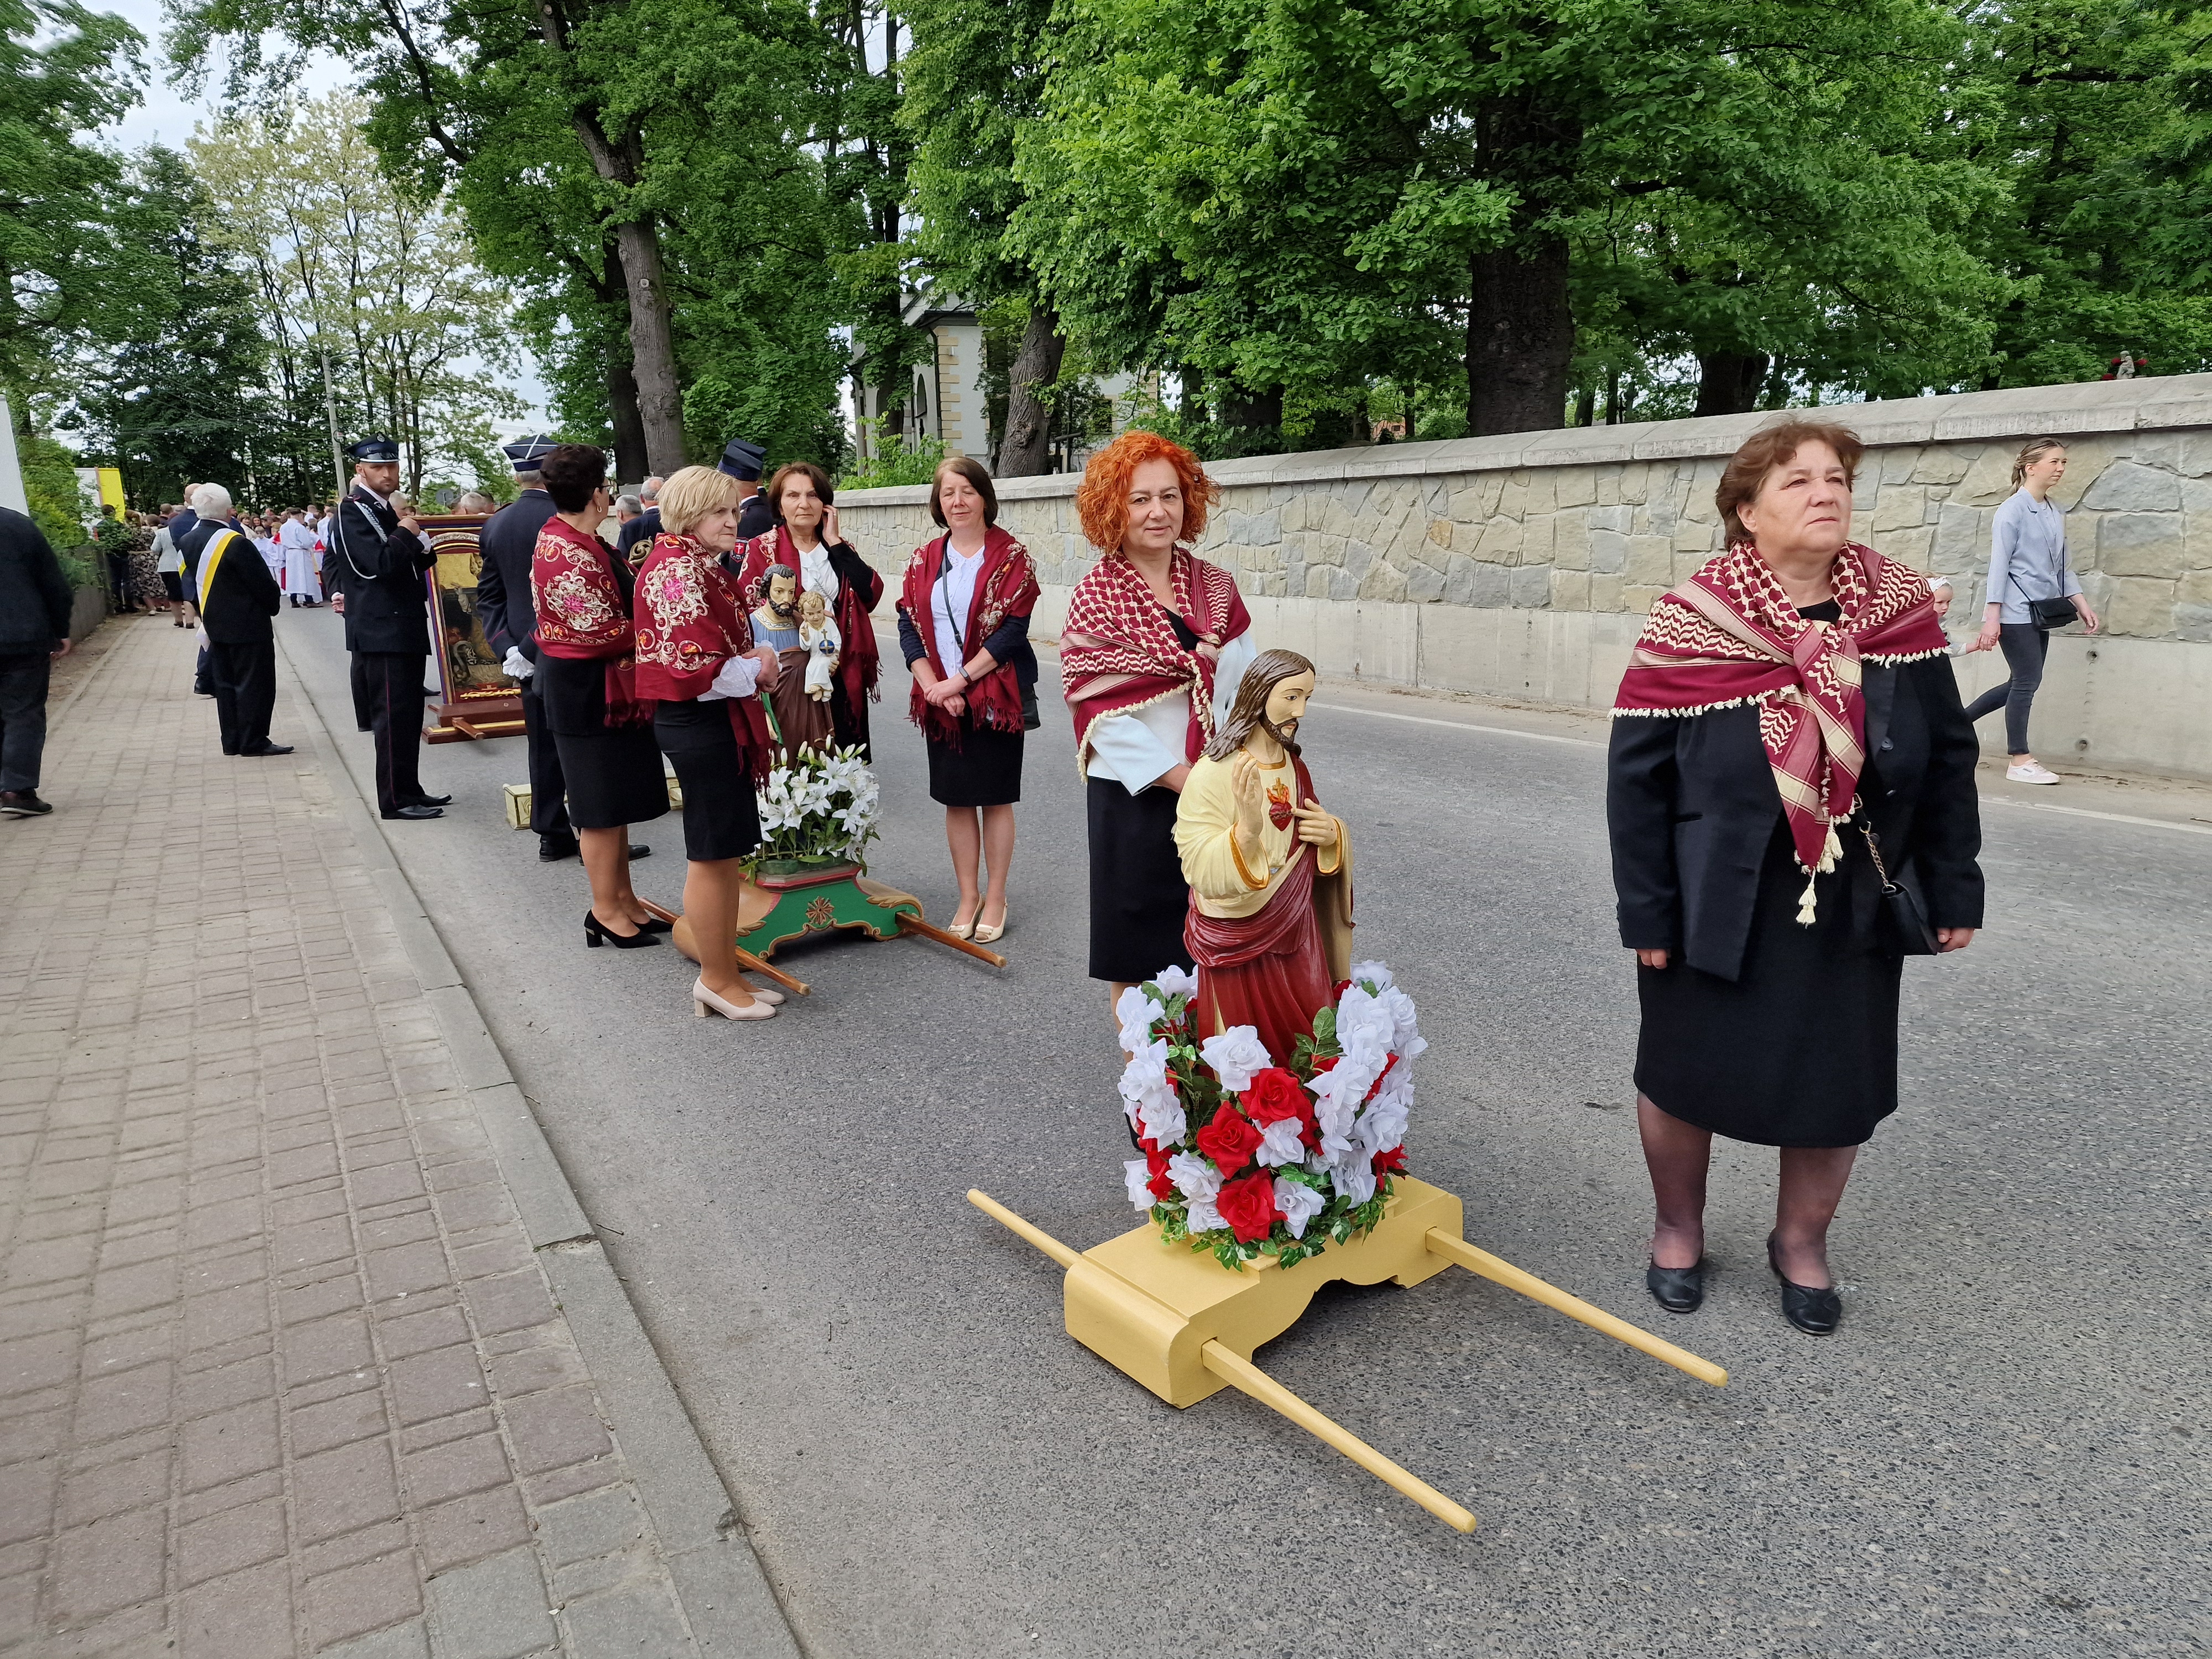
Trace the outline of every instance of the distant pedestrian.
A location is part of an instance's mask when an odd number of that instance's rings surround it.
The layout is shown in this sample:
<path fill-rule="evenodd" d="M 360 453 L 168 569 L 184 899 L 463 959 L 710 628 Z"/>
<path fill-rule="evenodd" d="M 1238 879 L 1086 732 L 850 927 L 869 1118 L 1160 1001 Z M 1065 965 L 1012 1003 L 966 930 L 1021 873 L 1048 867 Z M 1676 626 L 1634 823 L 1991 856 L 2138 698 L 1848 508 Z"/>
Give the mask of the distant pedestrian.
<path fill-rule="evenodd" d="M 275 643 L 270 619 L 282 606 L 282 591 L 249 538 L 230 527 L 232 500 L 224 486 L 209 483 L 195 491 L 192 505 L 198 524 L 183 540 L 185 579 L 203 622 L 223 753 L 256 758 L 292 752 L 291 747 L 270 742 L 269 731 L 275 698 Z"/>
<path fill-rule="evenodd" d="M 155 528 L 147 514 L 131 514 L 130 524 L 131 541 L 129 558 L 131 605 L 133 611 L 153 614 L 165 608 L 165 592 L 159 572 L 159 557 L 155 550 Z"/>
<path fill-rule="evenodd" d="M 276 535 L 280 552 L 283 588 L 292 607 L 318 607 L 321 602 L 320 582 L 315 552 L 315 535 L 301 508 L 287 509 Z"/>
<path fill-rule="evenodd" d="M 39 796 L 52 663 L 73 648 L 69 636 L 74 596 L 51 545 L 34 521 L 24 514 L 0 507 L 0 815 L 21 817 L 48 814 L 53 808 Z"/>
<path fill-rule="evenodd" d="M 167 607 L 173 617 L 173 626 L 182 629 L 188 626 L 184 604 L 184 591 L 182 586 L 182 556 L 176 547 L 174 532 L 171 526 L 178 509 L 165 504 L 161 510 L 162 523 L 155 533 L 153 550 L 156 561 L 156 569 Z"/>
<path fill-rule="evenodd" d="M 130 526 L 120 520 L 112 504 L 102 504 L 100 516 L 93 527 L 92 541 L 101 557 L 107 580 L 111 608 L 115 614 L 126 613 L 137 608 L 132 599 L 130 564 L 131 539 Z"/>
<path fill-rule="evenodd" d="M 1716 496 L 1729 547 L 1655 605 L 1623 677 L 1611 733 L 1607 805 L 1620 939 L 1635 954 L 1642 1020 L 1634 1072 L 1640 1133 L 1656 1207 L 1646 1286 L 1665 1309 L 1687 1314 L 1704 1299 L 1705 1188 L 1713 1134 L 1779 1149 L 1780 1191 L 1766 1254 L 1789 1322 L 1814 1334 L 1834 1330 L 1842 1311 L 1827 1262 L 1826 1237 L 1860 1146 L 1897 1107 L 1899 1010 L 1904 956 L 1965 949 L 1983 921 L 1975 745 L 1924 581 L 1904 564 L 1849 540 L 1854 475 L 1864 448 L 1844 427 L 1790 419 L 1756 432 L 1729 461 Z"/>
<path fill-rule="evenodd" d="M 2033 702 L 2043 677 L 2051 630 L 2078 619 L 2093 635 L 2101 626 L 2068 562 L 2063 510 L 2047 496 L 2063 477 L 2068 457 L 2064 444 L 2052 439 L 2037 439 L 2022 447 L 2011 469 L 2015 493 L 1998 507 L 1992 522 L 1992 546 L 1984 623 L 1970 650 L 1978 652 L 2001 647 L 2009 671 L 2007 681 L 1983 693 L 1966 710 L 1969 721 L 1977 721 L 2001 707 L 2005 710 L 2008 781 L 2056 786 L 2061 780 L 2036 759 L 2029 746 L 2028 727 Z"/>

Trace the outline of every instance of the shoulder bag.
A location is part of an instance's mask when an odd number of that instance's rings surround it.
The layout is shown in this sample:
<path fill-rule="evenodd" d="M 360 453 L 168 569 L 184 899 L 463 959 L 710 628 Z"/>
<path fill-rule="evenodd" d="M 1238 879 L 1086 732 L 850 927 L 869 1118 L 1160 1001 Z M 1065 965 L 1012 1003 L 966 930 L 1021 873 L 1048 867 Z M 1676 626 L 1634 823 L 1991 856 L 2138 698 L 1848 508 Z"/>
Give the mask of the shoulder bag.
<path fill-rule="evenodd" d="M 1862 822 L 1861 828 L 1881 884 L 1881 895 L 1895 945 L 1903 955 L 1940 955 L 1941 943 L 1912 892 L 1893 878 L 1887 869 L 1876 836 L 1869 826 Z"/>
<path fill-rule="evenodd" d="M 2033 624 L 2047 630 L 2061 628 L 2081 620 L 2079 612 L 2070 599 L 2062 596 L 2046 599 L 2029 598 L 2015 571 L 2010 573 L 2012 583 L 2021 588 Z M 2065 567 L 2061 563 L 2061 587 Z"/>

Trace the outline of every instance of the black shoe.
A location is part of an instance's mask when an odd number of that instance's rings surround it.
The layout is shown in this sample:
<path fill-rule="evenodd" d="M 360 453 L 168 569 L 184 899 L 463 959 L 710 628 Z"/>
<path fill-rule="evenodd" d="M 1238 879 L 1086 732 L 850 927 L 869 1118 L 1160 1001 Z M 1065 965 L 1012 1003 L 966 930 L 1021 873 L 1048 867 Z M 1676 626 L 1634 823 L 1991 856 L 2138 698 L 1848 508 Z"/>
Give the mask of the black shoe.
<path fill-rule="evenodd" d="M 410 804 L 440 807 L 451 804 L 453 798 L 451 794 L 441 795 L 425 795 L 416 796 Z"/>
<path fill-rule="evenodd" d="M 53 807 L 37 795 L 35 790 L 0 792 L 0 815 L 13 817 L 42 816 L 52 813 Z"/>
<path fill-rule="evenodd" d="M 1661 1306 L 1671 1313 L 1687 1314 L 1698 1310 L 1705 1298 L 1704 1275 L 1706 1263 L 1703 1259 L 1689 1268 L 1666 1268 L 1652 1261 L 1647 1265 L 1646 1283 L 1650 1293 Z"/>
<path fill-rule="evenodd" d="M 574 836 L 541 836 L 538 856 L 541 861 L 552 862 L 579 856 L 580 849 L 579 842 Z"/>
<path fill-rule="evenodd" d="M 258 747 L 238 751 L 243 756 L 248 757 L 276 757 L 295 752 L 294 746 L 265 743 Z"/>
<path fill-rule="evenodd" d="M 386 820 L 401 820 L 416 821 L 443 817 L 442 809 L 434 806 L 409 804 L 380 814 Z"/>
<path fill-rule="evenodd" d="M 653 933 L 665 933 L 672 931 L 673 922 L 650 916 L 639 925 L 643 931 Z"/>
<path fill-rule="evenodd" d="M 641 928 L 632 935 L 623 936 L 605 927 L 588 908 L 583 921 L 587 947 L 595 948 L 604 943 L 610 943 L 621 949 L 640 948 L 658 944 L 654 934 Z"/>
<path fill-rule="evenodd" d="M 434 702 L 442 696 L 443 693 L 435 688 L 424 687 L 423 691 L 423 696 L 427 700 Z"/>
<path fill-rule="evenodd" d="M 650 856 L 652 848 L 647 845 L 639 844 L 632 844 L 628 847 L 627 856 L 632 861 L 641 860 Z"/>
<path fill-rule="evenodd" d="M 1809 1287 L 1797 1285 L 1785 1278 L 1776 1260 L 1774 1242 L 1771 1235 L 1766 1246 L 1771 1270 L 1782 1285 L 1782 1309 L 1785 1319 L 1796 1328 L 1810 1334 L 1832 1334 L 1840 1323 L 1841 1304 L 1838 1293 L 1832 1287 Z"/>

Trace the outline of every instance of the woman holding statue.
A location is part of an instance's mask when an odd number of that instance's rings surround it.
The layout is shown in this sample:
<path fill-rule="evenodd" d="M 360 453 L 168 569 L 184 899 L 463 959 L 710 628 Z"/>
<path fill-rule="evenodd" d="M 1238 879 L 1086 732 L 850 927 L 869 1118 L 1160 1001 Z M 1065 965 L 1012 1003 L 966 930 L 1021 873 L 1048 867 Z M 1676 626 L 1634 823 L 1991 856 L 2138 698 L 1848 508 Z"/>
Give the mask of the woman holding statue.
<path fill-rule="evenodd" d="M 738 480 L 713 468 L 693 466 L 678 471 L 660 487 L 660 526 L 636 578 L 635 648 L 640 692 L 658 700 L 654 730 L 683 788 L 687 874 L 678 943 L 688 945 L 700 969 L 691 993 L 695 1013 L 743 1020 L 770 1018 L 782 994 L 751 985 L 738 971 L 735 951 L 745 859 L 760 843 L 757 787 L 769 773 L 770 737 L 759 693 L 776 682 L 777 654 L 752 640 L 745 605 L 722 560 L 735 544 L 742 503 Z"/>
<path fill-rule="evenodd" d="M 1663 1308 L 1687 1314 L 1703 1301 L 1706 1174 L 1713 1134 L 1779 1148 L 1780 1192 L 1766 1253 L 1789 1322 L 1814 1334 L 1836 1329 L 1842 1310 L 1827 1262 L 1826 1237 L 1860 1146 L 1895 1109 L 1902 956 L 1964 950 L 1983 921 L 1975 744 L 1925 581 L 1906 566 L 1849 539 L 1859 439 L 1835 423 L 1791 418 L 1759 431 L 1728 462 L 1716 498 L 1729 545 L 1654 605 L 1621 684 L 1611 738 L 1607 810 L 1622 944 L 1636 951 L 1642 1023 L 1635 1071 L 1640 1131 L 1657 1208 L 1646 1284 Z"/>
<path fill-rule="evenodd" d="M 538 532 L 531 560 L 530 581 L 539 655 L 534 685 L 561 762 L 569 821 L 576 830 L 593 901 L 583 921 L 586 944 L 629 948 L 652 945 L 665 925 L 652 919 L 630 885 L 629 825 L 657 818 L 668 810 L 668 798 L 653 725 L 653 704 L 639 695 L 634 653 L 631 572 L 596 532 L 607 514 L 606 457 L 596 447 L 563 444 L 542 458 L 543 481 L 556 511 Z"/>
<path fill-rule="evenodd" d="M 1027 631 L 1039 592 L 1032 559 L 1020 543 L 997 525 L 998 502 L 988 472 L 973 459 L 955 456 L 939 464 L 932 487 L 931 514 L 945 533 L 915 550 L 908 563 L 897 609 L 902 652 L 913 679 L 909 715 L 926 734 L 932 798 L 945 808 L 946 832 L 961 897 L 948 931 L 986 943 L 998 940 L 1006 927 L 1006 879 L 1015 836 L 1013 805 L 1019 799 L 1024 744 L 1025 685 L 1033 685 L 1036 668 Z M 988 862 L 988 890 L 981 884 L 980 866 Z"/>
<path fill-rule="evenodd" d="M 871 613 L 883 593 L 883 579 L 842 536 L 831 482 L 823 470 L 810 462 L 793 462 L 776 471 L 765 494 L 775 522 L 772 531 L 740 544 L 732 557 L 749 604 L 757 608 L 769 603 L 768 571 L 782 565 L 793 574 L 793 610 L 810 592 L 822 595 L 839 638 L 827 710 L 836 747 L 869 747 L 869 702 L 877 696 L 879 658 Z"/>
<path fill-rule="evenodd" d="M 1091 873 L 1090 977 L 1109 981 L 1110 1000 L 1169 966 L 1193 967 L 1183 932 L 1189 894 L 1175 842 L 1178 798 L 1195 763 L 1214 739 L 1255 653 L 1249 616 L 1231 574 L 1191 553 L 1219 492 L 1191 452 L 1152 432 L 1128 431 L 1091 458 L 1077 499 L 1085 536 L 1104 555 L 1073 590 L 1061 638 L 1061 671 L 1076 736 L 1079 769 L 1086 781 Z"/>

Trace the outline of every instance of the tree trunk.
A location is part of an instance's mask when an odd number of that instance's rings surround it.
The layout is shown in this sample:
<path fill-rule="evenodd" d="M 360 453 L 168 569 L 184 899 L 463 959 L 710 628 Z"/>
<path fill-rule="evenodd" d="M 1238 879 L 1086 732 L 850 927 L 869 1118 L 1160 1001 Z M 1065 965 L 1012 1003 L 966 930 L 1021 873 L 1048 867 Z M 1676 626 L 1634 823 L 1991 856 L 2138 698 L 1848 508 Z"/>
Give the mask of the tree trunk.
<path fill-rule="evenodd" d="M 1556 428 L 1565 418 L 1568 371 L 1576 334 L 1568 295 L 1569 254 L 1564 237 L 1526 234 L 1503 247 L 1476 253 L 1471 261 L 1472 283 L 1467 330 L 1466 365 L 1468 383 L 1467 419 L 1469 436 Z"/>
<path fill-rule="evenodd" d="M 1223 425 L 1233 428 L 1279 429 L 1283 417 L 1283 389 L 1279 386 L 1253 392 L 1232 383 L 1223 395 L 1220 420 Z"/>
<path fill-rule="evenodd" d="M 1719 350 L 1698 355 L 1701 375 L 1694 414 L 1701 416 L 1742 413 L 1754 410 L 1771 361 L 1765 353 Z"/>
<path fill-rule="evenodd" d="M 1019 350 L 1011 369 L 1006 431 L 997 459 L 996 475 L 1004 478 L 1044 474 L 1051 462 L 1051 405 L 1039 392 L 1057 380 L 1066 343 L 1060 331 L 1057 310 L 1041 301 L 1032 307 Z"/>
<path fill-rule="evenodd" d="M 681 393 L 674 357 L 669 299 L 657 231 L 650 217 L 641 217 L 618 226 L 621 258 L 629 304 L 629 335 L 632 349 L 632 369 L 648 466 L 665 477 L 686 465 Z"/>
<path fill-rule="evenodd" d="M 605 374 L 614 441 L 616 477 L 620 482 L 640 483 L 652 471 L 644 424 L 640 410 L 637 380 L 631 362 L 611 352 L 606 360 Z"/>

